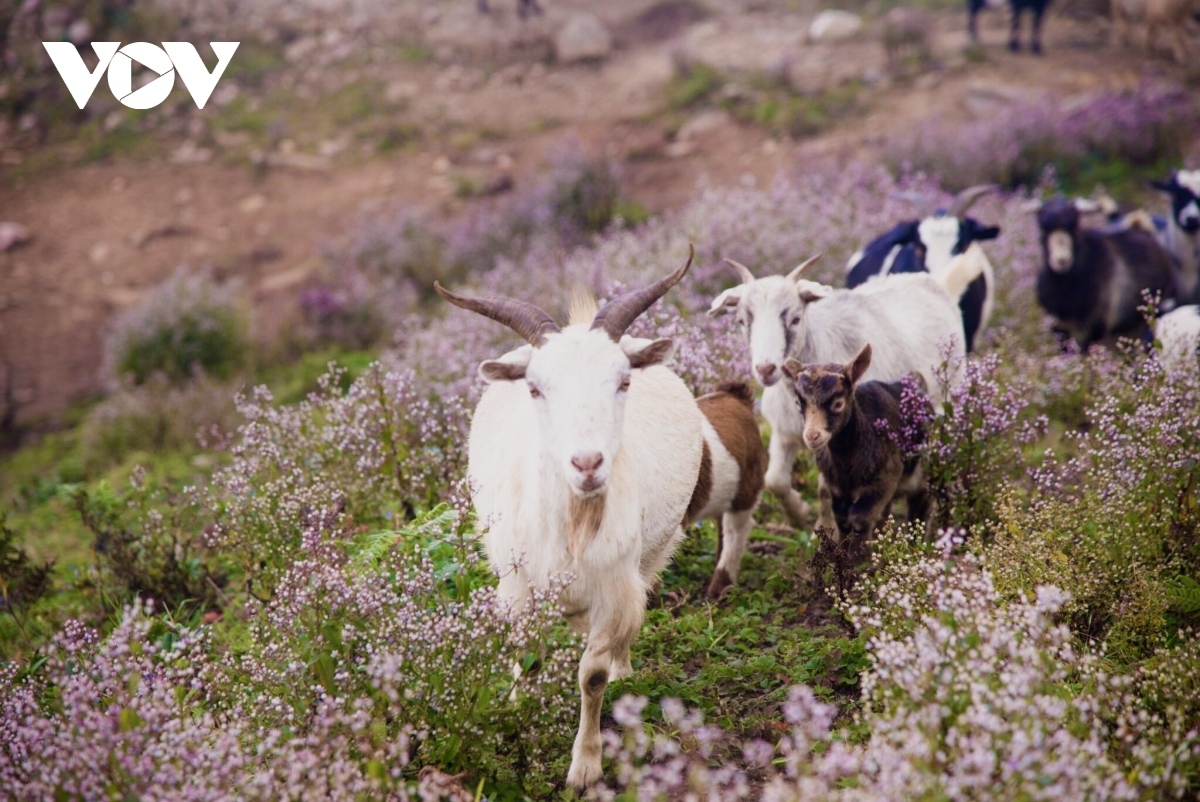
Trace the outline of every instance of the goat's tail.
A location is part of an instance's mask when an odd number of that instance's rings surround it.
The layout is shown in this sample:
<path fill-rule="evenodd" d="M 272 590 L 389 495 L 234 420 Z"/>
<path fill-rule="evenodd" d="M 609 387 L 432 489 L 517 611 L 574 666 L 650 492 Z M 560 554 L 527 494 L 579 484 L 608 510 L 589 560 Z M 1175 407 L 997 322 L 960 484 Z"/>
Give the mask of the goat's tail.
<path fill-rule="evenodd" d="M 965 252 L 954 257 L 945 270 L 935 276 L 949 295 L 955 299 L 960 298 L 970 284 L 983 273 L 987 262 L 987 257 L 978 244 L 972 243 Z"/>
<path fill-rule="evenodd" d="M 717 385 L 716 391 L 726 393 L 736 398 L 749 408 L 753 409 L 754 401 L 754 394 L 752 389 L 749 384 L 743 381 L 723 381 Z"/>

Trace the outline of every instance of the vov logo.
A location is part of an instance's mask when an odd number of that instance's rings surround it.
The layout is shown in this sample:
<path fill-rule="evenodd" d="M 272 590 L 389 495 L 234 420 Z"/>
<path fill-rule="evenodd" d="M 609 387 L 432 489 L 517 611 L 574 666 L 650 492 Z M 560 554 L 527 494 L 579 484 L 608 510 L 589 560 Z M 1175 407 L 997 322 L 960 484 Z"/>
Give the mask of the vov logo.
<path fill-rule="evenodd" d="M 176 71 L 199 108 L 203 109 L 240 43 L 236 42 L 210 42 L 218 60 L 216 66 L 210 73 L 193 44 L 183 42 L 163 42 L 161 47 L 145 42 L 132 42 L 122 47 L 120 42 L 92 42 L 91 46 L 99 62 L 91 73 L 74 45 L 68 42 L 42 42 L 79 109 L 83 109 L 93 93 L 103 74 L 107 71 L 109 88 L 120 103 L 132 109 L 150 109 L 162 103 L 173 89 Z M 132 85 L 132 70 L 134 60 L 160 76 L 134 91 Z"/>

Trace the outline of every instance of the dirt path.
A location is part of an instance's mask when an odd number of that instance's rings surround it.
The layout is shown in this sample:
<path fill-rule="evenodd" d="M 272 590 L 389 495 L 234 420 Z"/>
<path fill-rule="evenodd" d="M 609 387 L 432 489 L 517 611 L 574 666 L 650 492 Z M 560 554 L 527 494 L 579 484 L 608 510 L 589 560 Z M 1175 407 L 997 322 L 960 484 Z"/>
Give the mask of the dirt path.
<path fill-rule="evenodd" d="M 15 381 L 23 422 L 54 421 L 75 401 L 97 392 L 104 330 L 115 312 L 135 301 L 179 266 L 213 265 L 218 275 L 243 281 L 258 313 L 260 333 L 266 337 L 293 306 L 296 290 L 322 267 L 321 251 L 364 214 L 387 205 L 407 203 L 451 213 L 470 201 L 455 197 L 445 173 L 459 168 L 494 174 L 498 160 L 519 182 L 535 172 L 549 148 L 572 138 L 623 163 L 627 195 L 655 211 L 683 204 L 701 179 L 721 186 L 751 174 L 764 182 L 805 155 L 869 157 L 890 136 L 936 114 L 962 119 L 1004 113 L 1005 105 L 1042 94 L 1073 95 L 1102 88 L 1134 86 L 1147 75 L 1172 78 L 1174 66 L 1103 46 L 1104 25 L 1054 18 L 1049 21 L 1044 59 L 1002 50 L 1005 22 L 997 13 L 985 19 L 986 60 L 976 64 L 961 55 L 965 41 L 961 12 L 937 18 L 936 49 L 943 67 L 911 81 L 869 92 L 869 108 L 815 137 L 792 142 L 716 114 L 685 146 L 672 145 L 671 136 L 689 113 L 665 108 L 664 90 L 674 75 L 674 61 L 698 25 L 725 26 L 729 36 L 747 36 L 797 18 L 729 14 L 637 42 L 633 36 L 602 65 L 551 67 L 518 64 L 507 71 L 401 60 L 383 67 L 382 82 L 406 99 L 406 113 L 423 125 L 420 145 L 385 154 L 354 152 L 317 163 L 316 169 L 256 168 L 219 159 L 197 164 L 178 164 L 166 155 L 120 159 L 39 173 L 0 186 L 0 220 L 17 220 L 33 231 L 32 243 L 0 255 L 0 371 L 0 380 Z M 622 17 L 645 10 L 647 2 L 614 3 L 603 15 L 619 31 Z M 487 131 L 482 145 L 455 145 L 436 131 Z M 880 61 L 882 50 L 870 38 L 846 51 Z"/>

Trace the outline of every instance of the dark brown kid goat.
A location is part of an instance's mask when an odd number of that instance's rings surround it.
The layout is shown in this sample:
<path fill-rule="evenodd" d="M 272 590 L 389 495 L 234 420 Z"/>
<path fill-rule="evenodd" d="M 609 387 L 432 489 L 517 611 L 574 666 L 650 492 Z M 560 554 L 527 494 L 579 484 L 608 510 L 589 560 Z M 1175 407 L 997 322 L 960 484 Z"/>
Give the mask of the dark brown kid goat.
<path fill-rule="evenodd" d="M 908 457 L 887 432 L 900 433 L 905 428 L 901 408 L 902 382 L 859 382 L 871 362 L 871 346 L 867 343 L 849 364 L 804 365 L 789 358 L 784 367 L 804 419 L 803 441 L 814 453 L 820 475 L 819 491 L 820 511 L 817 526 L 831 528 L 834 538 L 850 536 L 857 546 L 865 543 L 889 511 L 894 500 L 901 497 L 907 499 L 909 521 L 927 519 L 931 504 L 927 484 L 916 457 Z M 886 430 L 876 422 L 886 420 Z"/>

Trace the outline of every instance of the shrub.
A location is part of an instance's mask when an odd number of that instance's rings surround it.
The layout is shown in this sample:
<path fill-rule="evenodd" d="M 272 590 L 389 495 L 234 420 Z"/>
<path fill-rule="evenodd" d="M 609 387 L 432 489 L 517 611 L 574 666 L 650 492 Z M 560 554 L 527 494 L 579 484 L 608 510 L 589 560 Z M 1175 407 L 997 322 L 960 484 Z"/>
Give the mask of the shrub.
<path fill-rule="evenodd" d="M 334 346 L 350 350 L 364 350 L 380 342 L 388 332 L 387 317 L 376 296 L 360 273 L 352 273 L 337 283 L 315 283 L 306 288 L 299 296 L 300 321 L 291 334 L 296 346 L 305 352 Z"/>
<path fill-rule="evenodd" d="M 975 184 L 995 182 L 1007 187 L 1036 186 L 1049 165 L 1067 182 L 1077 184 L 1100 162 L 1115 161 L 1146 167 L 1179 159 L 1188 143 L 1188 134 L 1200 119 L 1200 112 L 1185 90 L 1140 88 L 1132 92 L 1103 91 L 1072 108 L 1061 100 L 1048 99 L 1016 107 L 983 121 L 957 125 L 938 118 L 927 122 L 911 137 L 896 137 L 889 142 L 886 158 L 897 171 L 920 170 L 939 177 L 946 188 L 953 191 Z"/>
<path fill-rule="evenodd" d="M 1026 383 L 1014 376 L 1003 386 L 997 380 L 999 355 L 993 353 L 978 357 L 968 356 L 960 367 L 948 355 L 938 370 L 937 377 L 944 391 L 949 390 L 948 399 L 942 406 L 942 414 L 933 418 L 925 451 L 927 470 L 940 522 L 975 529 L 994 518 L 995 495 L 1005 478 L 1022 474 L 1023 458 L 1022 447 L 1033 441 L 1045 427 L 1047 420 L 1024 415 L 1031 393 Z M 959 375 L 959 384 L 952 387 L 951 378 Z"/>
<path fill-rule="evenodd" d="M 142 301 L 119 316 L 105 342 L 105 373 L 110 385 L 116 385 L 125 377 L 130 377 L 135 385 L 145 383 L 154 373 L 162 373 L 175 383 L 191 378 L 197 370 L 215 378 L 228 379 L 249 363 L 251 349 L 246 316 L 237 299 L 237 288 L 231 285 L 219 286 L 206 274 L 180 272 L 152 290 Z"/>
<path fill-rule="evenodd" d="M 819 702 L 809 688 L 795 687 L 782 711 L 788 727 L 777 746 L 759 740 L 744 743 L 742 765 L 714 762 L 712 748 L 727 736 L 672 700 L 662 702 L 665 730 L 656 734 L 640 720 L 645 699 L 625 698 L 613 706 L 622 733 L 606 732 L 606 752 L 614 762 L 615 787 L 605 788 L 602 799 L 625 791 L 638 798 L 803 799 L 848 799 L 1181 798 L 1187 791 L 1200 733 L 1188 728 L 1186 714 L 1200 699 L 1188 683 L 1155 669 L 1142 676 L 1145 689 L 1162 682 L 1163 695 L 1148 694 L 1166 713 L 1131 693 L 1129 683 L 1105 673 L 1093 655 L 1074 646 L 1069 629 L 1054 622 L 1067 596 L 1052 586 L 1039 587 L 1035 598 L 1004 604 L 984 566 L 971 554 L 954 554 L 954 538 L 946 538 L 930 555 L 908 561 L 909 570 L 882 581 L 872 602 L 848 608 L 849 618 L 869 636 L 870 669 L 863 675 L 859 725 L 868 738 L 860 745 L 847 745 L 844 732 L 834 736 L 835 707 Z M 1194 659 L 1195 646 L 1163 657 L 1164 666 L 1182 667 Z M 891 630 L 887 612 L 903 609 L 906 620 L 899 630 Z"/>
<path fill-rule="evenodd" d="M 53 562 L 35 562 L 17 543 L 17 533 L 8 526 L 6 513 L 0 509 L 0 612 L 7 613 L 15 624 L 26 647 L 33 647 L 33 639 L 25 622 L 29 608 L 48 595 L 53 587 Z"/>
<path fill-rule="evenodd" d="M 1200 527 L 1197 487 L 1200 481 L 1200 381 L 1194 373 L 1171 375 L 1154 355 L 1124 363 L 1112 362 L 1108 372 L 1098 375 L 1097 401 L 1088 412 L 1088 431 L 1069 435 L 1077 455 L 1059 460 L 1052 457 L 1034 474 L 1034 493 L 1029 499 L 1011 492 L 1004 495 L 998 509 L 994 553 L 990 559 L 1000 587 L 1010 598 L 1029 591 L 1032 585 L 1052 577 L 1073 595 L 1064 611 L 1076 632 L 1087 639 L 1106 639 L 1109 652 L 1127 662 L 1148 655 L 1164 638 L 1169 600 L 1166 583 L 1178 577 L 1200 575 L 1200 552 L 1194 547 Z"/>
<path fill-rule="evenodd" d="M 420 392 L 412 372 L 391 372 L 375 364 L 343 392 L 340 388 L 342 368 L 332 368 L 319 382 L 319 390 L 292 407 L 275 407 L 269 389 L 260 386 L 236 401 L 245 422 L 237 429 L 230 450 L 230 462 L 216 469 L 209 487 L 196 491 L 191 503 L 217 518 L 205 535 L 209 545 L 239 565 L 245 577 L 261 584 L 267 593 L 289 565 L 311 511 L 344 508 L 358 523 L 382 525 L 407 520 L 433 506 L 463 475 L 468 411 L 462 400 Z"/>
<path fill-rule="evenodd" d="M 120 462 L 133 452 L 144 451 L 160 452 L 169 450 L 194 451 L 200 439 L 231 429 L 236 424 L 235 391 L 229 384 L 214 381 L 200 372 L 185 386 L 173 385 L 164 373 L 152 374 L 142 385 L 125 384 L 89 412 L 82 426 L 81 446 L 85 463 L 93 469 Z"/>
<path fill-rule="evenodd" d="M 38 662 L 20 671 L 10 665 L 0 669 L 0 781 L 15 799 L 83 797 L 300 799 L 316 794 L 330 798 L 462 799 L 465 793 L 456 780 L 422 762 L 430 760 L 469 772 L 472 780 L 544 796 L 545 755 L 562 753 L 570 732 L 563 719 L 574 712 L 568 680 L 579 651 L 570 638 L 560 638 L 556 591 L 536 597 L 521 614 L 500 602 L 478 567 L 475 546 L 468 540 L 444 543 L 457 558 L 440 553 L 436 538 L 454 534 L 459 522 L 455 515 L 433 515 L 406 529 L 362 539 L 353 559 L 335 512 L 311 515 L 297 556 L 272 600 L 252 607 L 245 646 L 232 656 L 215 648 L 209 628 L 191 629 L 151 615 L 148 605 L 132 604 L 108 637 L 70 621 Z M 541 670 L 522 676 L 516 701 L 509 700 L 514 663 L 529 664 L 540 656 Z"/>
<path fill-rule="evenodd" d="M 102 591 L 122 603 L 142 599 L 162 610 L 181 612 L 218 608 L 224 579 L 212 554 L 205 549 L 200 537 L 203 524 L 193 508 L 182 502 L 178 495 L 151 479 L 140 468 L 133 471 L 128 492 L 118 495 L 105 482 L 90 490 L 78 487 L 68 492 L 85 526 L 91 531 Z"/>

